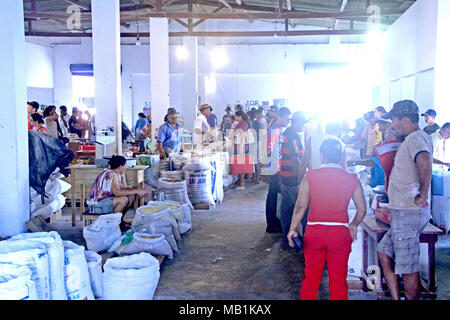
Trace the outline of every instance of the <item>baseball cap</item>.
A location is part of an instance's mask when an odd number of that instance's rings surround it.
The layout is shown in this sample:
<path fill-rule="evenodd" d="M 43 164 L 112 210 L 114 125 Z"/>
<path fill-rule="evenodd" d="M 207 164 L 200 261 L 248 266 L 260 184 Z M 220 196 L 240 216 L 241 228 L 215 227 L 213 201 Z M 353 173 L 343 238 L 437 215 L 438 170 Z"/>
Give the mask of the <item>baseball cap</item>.
<path fill-rule="evenodd" d="M 421 114 L 421 116 L 431 116 L 436 117 L 437 115 L 436 111 L 432 109 L 428 109 L 426 112 Z"/>
<path fill-rule="evenodd" d="M 269 110 L 274 112 L 278 112 L 278 106 L 273 105 L 269 107 L 271 108 Z"/>
<path fill-rule="evenodd" d="M 391 119 L 393 115 L 394 116 L 399 116 L 418 115 L 419 113 L 419 109 L 417 105 L 414 101 L 410 100 L 403 100 L 399 101 L 394 104 L 392 109 L 387 113 L 382 115 L 382 119 Z"/>
<path fill-rule="evenodd" d="M 227 106 L 225 110 L 225 111 L 230 110 L 231 111 L 232 110 L 230 106 Z"/>

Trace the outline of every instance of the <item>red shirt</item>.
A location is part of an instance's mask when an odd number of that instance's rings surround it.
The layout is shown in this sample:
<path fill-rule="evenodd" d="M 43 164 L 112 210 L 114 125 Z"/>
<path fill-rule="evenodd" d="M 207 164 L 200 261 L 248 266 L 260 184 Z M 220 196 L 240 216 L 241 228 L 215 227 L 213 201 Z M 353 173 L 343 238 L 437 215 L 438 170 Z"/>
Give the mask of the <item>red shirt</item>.
<path fill-rule="evenodd" d="M 358 177 L 354 174 L 348 173 L 342 169 L 333 167 L 323 167 L 323 168 L 311 170 L 306 173 L 306 178 L 309 184 L 310 190 L 310 207 L 308 217 L 308 222 L 330 222 L 349 223 L 348 210 L 348 206 L 351 198 L 358 185 Z"/>

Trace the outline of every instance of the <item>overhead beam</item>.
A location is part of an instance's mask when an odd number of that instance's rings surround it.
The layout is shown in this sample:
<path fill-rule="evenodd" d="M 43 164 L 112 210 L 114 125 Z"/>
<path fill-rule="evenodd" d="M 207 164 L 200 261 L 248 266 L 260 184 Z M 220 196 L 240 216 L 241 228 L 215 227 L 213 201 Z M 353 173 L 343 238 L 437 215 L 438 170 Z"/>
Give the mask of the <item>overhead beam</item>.
<path fill-rule="evenodd" d="M 355 35 L 366 34 L 367 30 L 298 30 L 296 31 L 254 31 L 232 32 L 169 32 L 169 37 L 197 36 L 198 37 L 272 37 L 276 35 L 279 36 L 309 36 L 332 35 Z M 69 33 L 47 32 L 26 32 L 25 36 L 52 37 L 92 37 L 92 33 Z M 135 38 L 137 37 L 137 33 L 121 33 L 121 37 L 126 38 L 130 37 Z M 150 37 L 150 33 L 139 33 L 141 38 Z"/>
<path fill-rule="evenodd" d="M 189 25 L 182 21 L 183 20 L 178 19 L 174 19 L 174 20 L 186 28 L 189 28 Z"/>
<path fill-rule="evenodd" d="M 208 19 L 201 19 L 199 20 L 193 24 L 193 28 L 194 28 L 202 23 Z M 219 11 L 225 7 L 221 4 L 220 5 L 220 6 L 211 12 L 214 13 L 215 13 Z"/>
<path fill-rule="evenodd" d="M 284 12 L 280 13 L 276 12 L 245 12 L 223 13 L 186 12 L 160 12 L 138 13 L 138 17 L 142 19 L 153 17 L 164 17 L 172 19 L 178 18 L 181 19 L 242 19 L 246 20 L 249 19 L 278 19 L 282 20 L 287 19 L 304 19 L 343 18 L 358 18 L 371 16 L 371 14 L 364 12 L 296 12 Z M 67 19 L 70 15 L 66 13 L 56 12 L 34 12 L 26 11 L 24 14 L 24 18 L 45 19 Z M 382 11 L 379 16 L 401 15 L 406 11 L 402 9 L 392 9 L 390 10 Z M 129 12 L 121 12 L 121 17 L 128 18 L 135 18 L 135 13 Z M 81 12 L 81 17 L 88 19 L 92 17 L 90 12 Z"/>
<path fill-rule="evenodd" d="M 342 12 L 344 11 L 346 6 L 348 2 L 348 0 L 342 0 L 340 8 L 340 10 L 338 11 Z M 333 25 L 333 29 L 337 29 L 337 28 L 339 21 L 338 19 L 335 19 Z"/>
<path fill-rule="evenodd" d="M 90 11 L 91 9 L 89 5 L 79 2 L 81 1 L 75 0 L 64 0 L 64 1 L 73 5 L 76 5 L 85 10 L 89 10 Z"/>

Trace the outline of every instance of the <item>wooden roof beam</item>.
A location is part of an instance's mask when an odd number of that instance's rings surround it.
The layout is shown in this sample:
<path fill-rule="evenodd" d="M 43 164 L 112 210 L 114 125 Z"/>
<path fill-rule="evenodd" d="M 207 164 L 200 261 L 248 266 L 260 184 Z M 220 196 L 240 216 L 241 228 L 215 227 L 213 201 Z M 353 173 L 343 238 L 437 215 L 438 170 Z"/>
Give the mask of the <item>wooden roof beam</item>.
<path fill-rule="evenodd" d="M 75 0 L 64 0 L 64 1 L 73 5 L 76 5 L 85 10 L 91 11 L 89 10 L 91 10 L 90 5 L 85 4 L 80 2 L 81 1 Z"/>
<path fill-rule="evenodd" d="M 197 36 L 198 37 L 272 37 L 276 34 L 279 36 L 310 36 L 333 35 L 352 35 L 365 34 L 367 30 L 297 30 L 288 32 L 278 31 L 254 31 L 232 32 L 169 32 L 169 37 Z M 78 32 L 74 33 L 50 32 L 26 32 L 25 35 L 28 36 L 51 37 L 92 37 L 92 33 L 86 33 Z M 136 38 L 138 33 L 121 33 L 121 37 L 126 38 Z M 150 33 L 147 32 L 139 34 L 141 38 L 149 37 Z"/>

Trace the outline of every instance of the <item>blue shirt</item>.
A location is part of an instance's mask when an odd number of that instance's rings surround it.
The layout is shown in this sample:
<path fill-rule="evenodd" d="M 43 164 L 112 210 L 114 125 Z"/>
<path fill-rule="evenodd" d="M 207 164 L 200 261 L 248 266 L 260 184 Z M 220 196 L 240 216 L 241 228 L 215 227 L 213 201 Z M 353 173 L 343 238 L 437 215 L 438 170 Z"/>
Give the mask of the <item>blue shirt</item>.
<path fill-rule="evenodd" d="M 183 130 L 177 123 L 176 126 L 178 130 L 178 135 L 175 129 L 171 126 L 169 122 L 167 122 L 159 127 L 158 132 L 157 142 L 162 142 L 163 148 L 170 148 L 174 152 L 180 152 L 181 148 L 181 143 L 183 140 Z"/>
<path fill-rule="evenodd" d="M 138 134 L 142 128 L 149 123 L 147 119 L 145 118 L 139 118 L 136 122 L 135 129 Z"/>
<path fill-rule="evenodd" d="M 214 113 L 211 112 L 209 116 L 207 118 L 208 123 L 210 126 L 211 127 L 217 127 L 218 122 L 217 117 Z"/>

